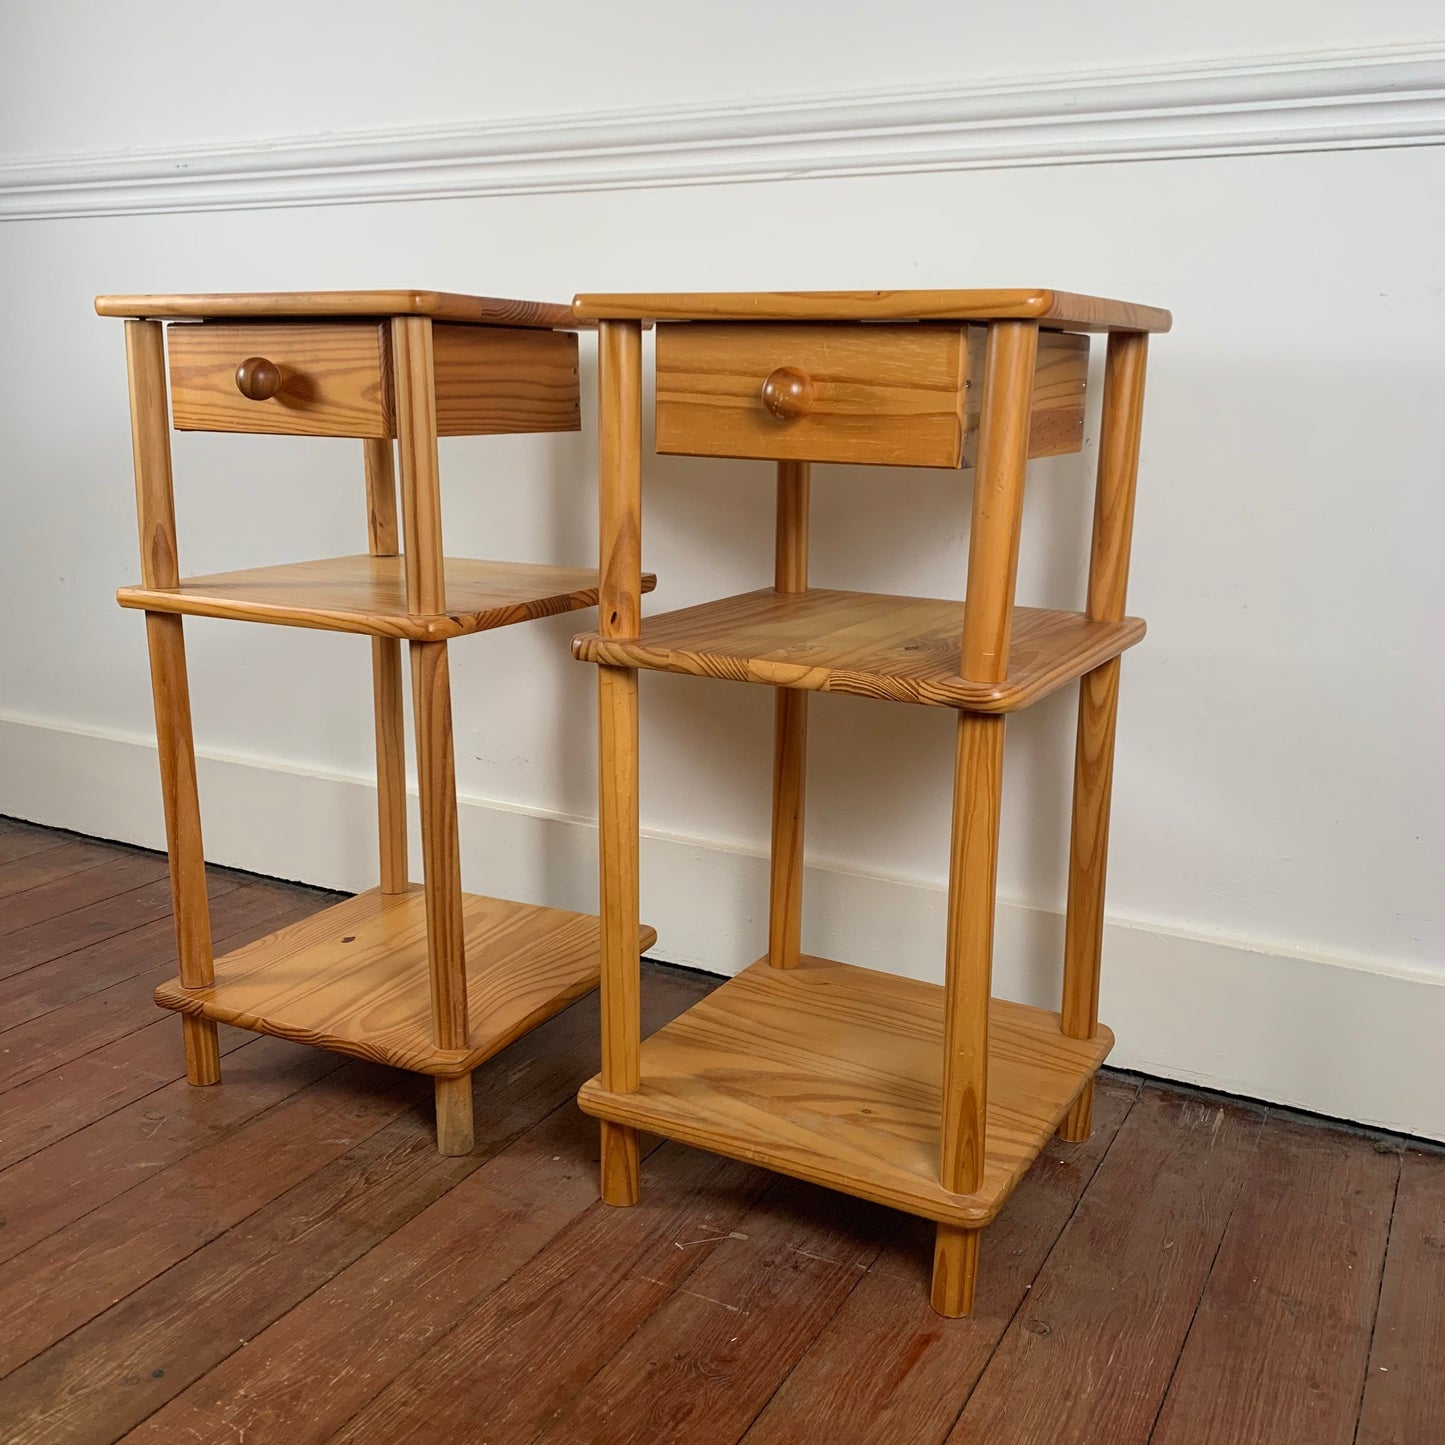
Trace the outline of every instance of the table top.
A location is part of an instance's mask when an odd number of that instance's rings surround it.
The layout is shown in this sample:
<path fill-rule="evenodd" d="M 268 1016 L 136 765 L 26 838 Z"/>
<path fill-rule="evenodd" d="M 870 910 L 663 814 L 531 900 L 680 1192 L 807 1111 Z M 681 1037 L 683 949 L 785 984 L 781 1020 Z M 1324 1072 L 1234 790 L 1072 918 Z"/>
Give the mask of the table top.
<path fill-rule="evenodd" d="M 550 329 L 561 328 L 575 329 L 579 324 L 568 306 L 552 303 L 417 290 L 226 293 L 179 295 L 103 295 L 96 298 L 95 309 L 101 316 L 154 319 L 268 319 L 421 316 L 444 322 Z"/>
<path fill-rule="evenodd" d="M 573 300 L 573 313 L 579 321 L 594 322 L 608 319 L 754 321 L 983 321 L 999 319 L 1037 320 L 1043 325 L 1082 331 L 1167 331 L 1173 322 L 1168 310 L 1116 300 L 1038 288 L 1033 289 L 687 293 L 580 294 Z"/>

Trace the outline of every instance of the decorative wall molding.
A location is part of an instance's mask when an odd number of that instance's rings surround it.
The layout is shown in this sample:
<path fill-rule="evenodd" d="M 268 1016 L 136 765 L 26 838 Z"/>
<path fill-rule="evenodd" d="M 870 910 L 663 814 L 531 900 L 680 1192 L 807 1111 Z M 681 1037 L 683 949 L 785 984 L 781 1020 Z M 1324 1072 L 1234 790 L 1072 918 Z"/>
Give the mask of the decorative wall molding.
<path fill-rule="evenodd" d="M 974 169 L 1441 144 L 1445 139 L 1445 46 L 1413 46 L 1203 62 L 1191 66 L 1020 78 L 996 84 L 806 96 L 706 106 L 674 106 L 473 122 L 466 125 L 276 138 L 242 144 L 16 159 L 0 165 L 0 220 L 242 209 Z"/>
<path fill-rule="evenodd" d="M 1445 1035 L 1445 974 L 1368 959 L 1332 959 L 1303 955 L 1274 943 L 1198 937 L 1126 920 L 1107 922 L 1101 1013 L 1117 1034 L 1113 1065 L 1445 1141 L 1445 1094 L 1439 1087 L 1439 1039 Z M 198 759 L 207 856 L 217 863 L 352 891 L 375 884 L 375 795 L 369 779 L 294 769 L 262 760 L 201 755 Z M 0 717 L 0 813 L 153 847 L 164 842 L 155 748 L 143 740 Z M 652 833 L 642 843 L 643 914 L 660 934 L 651 956 L 724 974 L 738 971 L 765 947 L 768 871 L 763 855 L 710 841 Z M 946 894 L 937 885 L 811 865 L 805 876 L 804 946 L 809 952 L 940 982 Z M 459 812 L 464 887 L 507 897 L 586 911 L 596 908 L 596 827 L 593 821 L 462 797 Z M 1054 1008 L 1059 993 L 1064 920 L 1050 910 L 1003 901 L 997 911 L 995 989 L 1002 996 Z M 419 857 L 414 798 L 411 822 L 413 860 Z"/>

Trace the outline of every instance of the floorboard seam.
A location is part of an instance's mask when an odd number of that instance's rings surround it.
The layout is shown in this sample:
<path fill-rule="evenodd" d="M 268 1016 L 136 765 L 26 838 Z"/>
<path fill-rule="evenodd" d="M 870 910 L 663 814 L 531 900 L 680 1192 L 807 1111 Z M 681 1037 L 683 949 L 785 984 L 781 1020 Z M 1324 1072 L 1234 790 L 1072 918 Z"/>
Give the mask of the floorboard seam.
<path fill-rule="evenodd" d="M 1029 1301 L 1034 1282 L 1042 1274 L 1058 1245 L 1081 1207 L 1102 1165 L 1109 1156 L 1142 1092 L 1142 1085 L 1135 1081 L 1128 1107 L 1116 1126 L 1112 1137 L 1081 1188 L 1073 1206 L 1059 1228 L 1054 1240 L 1041 1260 L 1037 1270 L 1022 1292 L 1013 1310 L 999 1333 L 992 1350 L 962 1399 L 942 1439 L 946 1442 L 955 1430 L 973 1394 L 982 1380 L 998 1348 L 1007 1336 L 1017 1318 Z"/>
<path fill-rule="evenodd" d="M 329 1434 L 321 1445 L 327 1445 L 343 1436 L 351 1426 L 352 1422 L 367 1410 L 377 1397 L 387 1389 L 408 1370 L 416 1366 L 460 1329 L 475 1311 L 485 1305 L 487 1301 L 499 1292 L 556 1241 L 558 1237 L 576 1224 L 595 1208 L 611 1208 L 599 1196 L 559 1229 L 559 1231 L 538 1247 L 534 1254 L 520 1264 L 506 1279 L 499 1281 L 492 1289 L 481 1295 L 469 1305 L 466 1311 L 455 1320 L 452 1325 L 429 1343 L 424 1351 L 419 1355 L 403 1370 L 398 1372 L 379 1386 L 376 1392 L 349 1414 L 337 1428 Z M 574 1393 L 574 1398 L 582 1392 L 600 1370 L 625 1347 L 632 1337 L 630 1334 L 618 1347 Z M 669 1141 L 658 1139 L 654 1145 L 639 1157 L 639 1165 Z M 558 1110 L 575 1106 L 575 1094 L 557 1105 Z M 534 1127 L 539 1127 L 553 1117 L 557 1110 L 552 1110 Z M 530 1438 L 534 1440 L 549 1427 L 545 1425 L 537 1428 Z M 672 1297 L 670 1292 L 664 1299 Z M 548 1425 L 555 1422 L 549 1420 Z"/>
<path fill-rule="evenodd" d="M 237 1132 L 263 1118 L 273 1110 L 295 1099 L 297 1095 L 335 1073 L 346 1061 L 338 1056 L 332 1069 L 301 1083 L 287 1094 L 279 1097 L 270 1104 L 237 1121 L 214 1138 L 201 1141 L 193 1148 L 152 1173 L 138 1179 L 124 1189 L 106 1199 L 99 1202 L 89 1209 L 51 1230 L 48 1234 L 38 1237 L 17 1253 L 7 1258 L 4 1263 L 8 1264 L 24 1258 L 25 1254 L 66 1229 L 79 1224 L 96 1212 L 121 1200 L 136 1189 L 146 1186 L 154 1180 L 163 1176 L 173 1168 L 184 1163 L 203 1150 L 220 1144 Z M 121 1106 L 113 1114 L 147 1099 L 184 1078 L 182 1074 L 150 1093 Z M 26 1159 L 34 1158 L 38 1155 L 91 1126 L 88 1124 L 61 1139 L 53 1140 L 41 1149 L 27 1156 Z M 259 1036 L 254 1040 L 249 1040 L 223 1057 L 231 1058 L 245 1047 L 259 1040 Z M 17 1160 L 0 1170 L 0 1180 L 9 1171 L 26 1160 Z M 90 1123 L 98 1123 L 113 1115 L 106 1115 Z"/>
<path fill-rule="evenodd" d="M 1400 1151 L 1397 1157 L 1396 1178 L 1391 1200 L 1390 1217 L 1386 1232 L 1370 1330 L 1370 1336 L 1364 1356 L 1364 1363 L 1357 1398 L 1355 1426 L 1351 1439 L 1357 1444 L 1363 1419 L 1363 1408 L 1373 1356 L 1373 1349 L 1380 1316 L 1380 1306 L 1388 1263 L 1394 1221 L 1398 1205 L 1400 1188 L 1403 1175 L 1404 1152 Z"/>
<path fill-rule="evenodd" d="M 823 1333 L 842 1310 L 853 1293 L 862 1283 L 905 1226 L 901 1221 L 884 1241 L 871 1263 L 859 1271 L 852 1285 L 844 1292 L 832 1314 L 822 1321 L 810 1337 L 794 1364 L 769 1393 L 767 1397 L 748 1420 L 741 1433 L 737 1438 L 740 1445 L 777 1396 L 786 1386 Z"/>
<path fill-rule="evenodd" d="M 1229 1233 L 1230 1226 L 1246 1181 L 1242 1176 L 1232 1200 L 1208 1269 L 1205 1273 L 1186 1329 L 1171 1365 L 1168 1378 L 1160 1394 L 1145 1444 L 1151 1445 L 1194 1328 L 1200 1306 L 1207 1292 L 1210 1280 Z M 1265 1126 L 1270 1117 L 1270 1111 L 1266 1109 L 1261 1112 L 1250 1148 L 1249 1158 L 1253 1158 Z"/>
<path fill-rule="evenodd" d="M 159 873 L 156 877 L 129 887 L 118 887 L 115 891 L 60 910 L 53 914 L 0 931 L 0 939 L 30 928 L 57 921 L 83 909 L 114 900 L 144 888 L 152 887 L 166 878 L 165 873 Z M 75 871 L 13 893 L 0 895 L 0 906 L 9 901 L 23 898 L 32 891 L 70 881 L 117 860 L 104 859 Z"/>
<path fill-rule="evenodd" d="M 115 861 L 115 858 L 99 858 L 65 873 L 59 874 L 52 878 L 44 879 L 25 888 L 3 893 L 0 893 L 0 903 L 23 898 L 29 893 L 41 888 L 51 887 L 67 881 L 76 879 L 86 873 Z M 16 859 L 8 860 L 9 863 L 20 862 L 35 854 L 28 854 Z M 6 929 L 0 936 L 21 930 L 17 929 Z M 76 911 L 72 908 L 63 911 L 55 917 L 64 916 L 65 912 Z M 31 925 L 20 925 L 21 929 Z M 75 905 L 79 907 L 86 905 Z"/>

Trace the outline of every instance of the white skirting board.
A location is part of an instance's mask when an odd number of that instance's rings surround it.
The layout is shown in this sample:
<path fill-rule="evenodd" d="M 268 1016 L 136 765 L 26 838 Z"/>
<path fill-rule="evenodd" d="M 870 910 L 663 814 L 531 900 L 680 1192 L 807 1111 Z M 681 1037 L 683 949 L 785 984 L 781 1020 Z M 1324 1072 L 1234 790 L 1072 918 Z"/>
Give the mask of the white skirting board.
<path fill-rule="evenodd" d="M 1445 976 L 1367 961 L 1310 957 L 1247 941 L 1200 937 L 1116 919 L 1106 924 L 1101 1015 L 1118 1036 L 1112 1065 L 1445 1141 L 1445 1089 L 1441 1088 L 1441 1039 L 1445 1037 Z M 199 766 L 207 857 L 213 862 L 339 889 L 359 889 L 375 883 L 375 797 L 369 779 L 296 770 L 265 760 L 202 756 Z M 0 717 L 0 814 L 152 847 L 164 846 L 154 746 L 141 740 Z M 765 857 L 706 840 L 649 834 L 642 841 L 643 915 L 660 933 L 652 957 L 722 973 L 736 972 L 765 950 L 767 869 Z M 805 875 L 805 951 L 941 981 L 944 895 L 938 886 L 812 865 Z M 465 888 L 586 911 L 596 907 L 596 828 L 592 821 L 462 797 L 459 814 Z M 1056 1007 L 1063 918 L 1053 911 L 1003 901 L 997 915 L 995 993 L 1031 1003 Z M 413 877 L 419 866 L 413 817 Z"/>

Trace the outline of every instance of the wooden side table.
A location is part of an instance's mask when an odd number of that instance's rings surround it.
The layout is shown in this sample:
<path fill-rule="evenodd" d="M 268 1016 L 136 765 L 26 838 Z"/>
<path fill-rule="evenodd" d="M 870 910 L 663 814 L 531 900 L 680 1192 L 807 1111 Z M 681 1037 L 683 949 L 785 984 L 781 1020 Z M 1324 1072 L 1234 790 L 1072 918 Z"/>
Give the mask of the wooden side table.
<path fill-rule="evenodd" d="M 932 1304 L 944 1316 L 970 1312 L 980 1236 L 1055 1129 L 1072 1141 L 1089 1136 L 1093 1076 L 1113 1041 L 1096 1016 L 1119 659 L 1145 632 L 1124 610 L 1148 333 L 1169 328 L 1166 311 L 1048 290 L 579 296 L 576 316 L 601 324 L 601 630 L 574 640 L 574 655 L 600 665 L 603 1071 L 580 1091 L 581 1107 L 602 1120 L 602 1195 L 618 1205 L 638 1198 L 638 1130 L 657 1133 L 911 1212 L 937 1222 Z M 643 1043 L 639 1038 L 637 668 L 773 685 L 776 695 L 770 915 L 766 956 Z M 944 987 L 800 954 L 807 693 L 818 690 L 950 707 L 958 713 Z M 1005 719 L 1077 678 L 1080 688 L 1062 1013 L 990 998 Z M 641 329 L 657 322 L 656 436 L 659 452 L 773 459 L 778 464 L 775 586 L 644 619 L 640 616 Z M 810 462 L 975 467 L 966 601 L 953 601 L 809 588 L 807 575 Z M 1013 607 L 1026 460 L 1082 447 L 1088 332 L 1109 333 L 1088 598 L 1081 612 Z"/>
<path fill-rule="evenodd" d="M 586 992 L 598 982 L 599 928 L 591 916 L 466 894 L 461 891 L 448 658 L 452 638 L 597 603 L 594 569 L 443 558 L 437 436 L 577 430 L 579 424 L 576 336 L 570 310 L 556 305 L 411 291 L 369 292 L 100 297 L 97 312 L 125 320 L 143 583 L 120 590 L 117 600 L 146 614 L 179 956 L 179 976 L 157 990 L 157 1003 L 181 1012 L 189 1080 L 198 1085 L 219 1081 L 218 1022 L 294 1039 L 434 1076 L 439 1150 L 468 1153 L 473 1145 L 472 1071 L 485 1059 Z M 297 626 L 370 636 L 374 686 L 380 865 L 380 886 L 213 961 L 183 633 L 185 615 Z M 169 430 L 176 429 L 362 438 L 365 456 L 368 554 L 183 579 L 177 557 Z M 408 881 L 402 642 L 409 645 L 425 883 Z M 393 440 L 400 450 L 401 527 L 397 515 Z M 633 942 L 645 949 L 656 934 L 639 926 Z"/>

